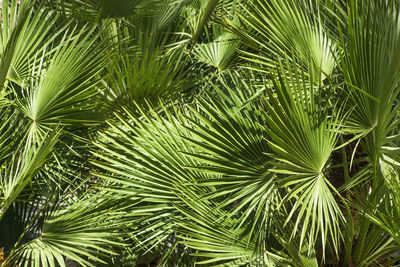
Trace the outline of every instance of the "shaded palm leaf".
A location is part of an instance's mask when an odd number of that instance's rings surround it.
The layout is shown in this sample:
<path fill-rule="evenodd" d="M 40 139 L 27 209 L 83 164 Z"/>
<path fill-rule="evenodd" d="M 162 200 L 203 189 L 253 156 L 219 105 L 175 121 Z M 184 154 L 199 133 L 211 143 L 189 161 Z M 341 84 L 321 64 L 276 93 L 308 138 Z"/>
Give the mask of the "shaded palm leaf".
<path fill-rule="evenodd" d="M 107 96 L 111 109 L 120 108 L 124 106 L 135 108 L 136 103 L 143 106 L 147 102 L 154 104 L 158 103 L 159 99 L 175 100 L 179 95 L 190 90 L 195 85 L 191 79 L 188 71 L 184 69 L 186 62 L 184 55 L 181 51 L 169 53 L 169 51 L 160 51 L 160 49 L 151 50 L 147 50 L 142 52 L 138 51 L 133 56 L 129 55 L 124 55 L 121 59 L 117 59 L 115 64 L 108 70 L 114 75 L 108 81 L 109 91 Z"/>
<path fill-rule="evenodd" d="M 71 1 L 65 1 L 49 2 L 55 7 L 73 14 L 86 19 L 91 19 L 96 17 L 107 18 L 111 17 L 115 18 L 138 15 L 151 15 L 155 13 L 161 9 L 166 1 L 164 0 L 93 0 L 75 0 Z"/>
<path fill-rule="evenodd" d="M 120 231 L 128 222 L 124 208 L 120 201 L 102 193 L 93 194 L 85 191 L 79 198 L 75 197 L 59 202 L 54 205 L 50 205 L 45 211 L 44 218 L 40 231 L 40 236 L 13 249 L 6 260 L 4 264 L 23 264 L 29 262 L 35 265 L 54 266 L 65 266 L 65 256 L 85 266 L 94 266 L 93 261 L 105 263 L 104 259 L 114 255 L 110 247 L 120 245 L 117 238 L 122 236 L 123 232 Z"/>

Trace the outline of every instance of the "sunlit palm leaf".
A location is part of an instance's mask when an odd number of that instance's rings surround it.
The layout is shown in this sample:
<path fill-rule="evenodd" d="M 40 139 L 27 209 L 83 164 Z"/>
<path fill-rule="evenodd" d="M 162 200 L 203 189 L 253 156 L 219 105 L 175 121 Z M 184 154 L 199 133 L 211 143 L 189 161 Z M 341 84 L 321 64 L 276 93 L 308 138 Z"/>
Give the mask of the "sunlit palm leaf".
<path fill-rule="evenodd" d="M 208 172 L 218 174 L 218 177 L 211 179 L 205 179 L 197 181 L 197 185 L 210 187 L 212 192 L 203 198 L 218 201 L 218 207 L 230 211 L 231 216 L 239 216 L 236 228 L 249 227 L 249 237 L 261 247 L 266 240 L 270 221 L 273 213 L 272 208 L 275 204 L 276 193 L 272 174 L 268 171 L 270 158 L 266 154 L 270 152 L 267 141 L 268 137 L 267 132 L 263 129 L 264 119 L 258 107 L 261 103 L 261 94 L 253 86 L 234 78 L 238 73 L 232 73 L 227 80 L 233 79 L 234 89 L 225 84 L 225 88 L 215 88 L 217 95 L 207 94 L 204 98 L 200 98 L 196 110 L 192 109 L 193 115 L 198 121 L 192 120 L 193 126 L 191 132 L 201 140 L 191 140 L 205 154 L 191 154 L 191 156 L 204 164 L 197 166 L 192 166 L 197 172 Z"/>
<path fill-rule="evenodd" d="M 99 123 L 100 119 L 100 115 L 93 109 L 97 106 L 93 101 L 94 96 L 104 90 L 100 84 L 101 78 L 99 73 L 111 57 L 110 53 L 105 53 L 106 45 L 95 43 L 96 39 L 91 37 L 92 31 L 84 29 L 78 32 L 73 31 L 70 33 L 66 34 L 53 54 L 48 59 L 45 52 L 35 59 L 34 64 L 38 66 L 32 74 L 33 78 L 27 80 L 22 87 L 22 92 L 16 92 L 16 101 L 17 107 L 24 115 L 30 126 L 29 136 L 28 140 L 34 140 L 47 132 L 49 128 L 57 126 L 59 124 L 72 126 L 95 125 Z"/>
<path fill-rule="evenodd" d="M 94 154 L 102 161 L 95 161 L 94 164 L 108 172 L 103 174 L 99 173 L 97 175 L 106 181 L 112 182 L 109 186 L 110 190 L 139 198 L 142 202 L 132 209 L 132 213 L 142 219 L 136 232 L 137 244 L 145 250 L 150 249 L 167 241 L 173 232 L 174 223 L 171 216 L 180 217 L 179 212 L 174 208 L 173 203 L 180 203 L 179 192 L 175 187 L 180 184 L 191 183 L 199 179 L 207 177 L 207 175 L 197 173 L 184 167 L 197 165 L 192 158 L 181 153 L 181 151 L 197 154 L 196 149 L 182 136 L 190 136 L 190 131 L 184 127 L 189 123 L 184 121 L 178 109 L 167 114 L 167 118 L 163 118 L 153 110 L 150 117 L 142 111 L 142 118 L 138 119 L 132 112 L 126 111 L 125 116 L 118 115 L 119 123 L 110 125 L 110 131 L 101 134 L 102 143 L 97 144 L 99 149 Z"/>
<path fill-rule="evenodd" d="M 371 3 L 361 3 L 351 0 L 348 27 L 348 41 L 341 59 L 344 76 L 349 89 L 349 104 L 353 110 L 347 124 L 356 131 L 370 133 L 365 139 L 367 152 L 374 164 L 378 164 L 377 159 L 382 152 L 392 154 L 389 147 L 383 148 L 389 141 L 393 141 L 396 137 L 386 139 L 398 125 L 398 119 L 394 120 L 400 107 L 394 105 L 400 92 L 398 85 L 400 78 L 400 63 L 395 59 L 400 52 L 400 29 L 398 23 L 400 16 L 400 10 L 395 1 Z"/>
<path fill-rule="evenodd" d="M 198 43 L 193 49 L 194 53 L 200 62 L 203 62 L 218 69 L 218 70 L 222 71 L 228 68 L 232 62 L 234 57 L 235 52 L 239 45 L 236 35 L 231 33 L 222 31 L 218 26 L 213 26 L 213 33 L 214 39 L 209 38 L 209 43 Z"/>
<path fill-rule="evenodd" d="M 1 185 L 1 197 L 0 220 L 12 203 L 18 198 L 20 194 L 29 183 L 34 176 L 47 160 L 50 153 L 57 140 L 61 130 L 55 130 L 50 134 L 45 136 L 37 143 L 33 143 L 31 147 L 26 148 L 19 153 L 16 153 L 10 163 L 3 169 L 0 177 Z"/>
<path fill-rule="evenodd" d="M 246 28 L 240 29 L 231 24 L 250 44 L 254 44 L 256 49 L 262 53 L 243 52 L 249 60 L 260 64 L 264 68 L 270 68 L 274 66 L 277 57 L 284 57 L 285 54 L 294 52 L 304 66 L 308 66 L 310 62 L 314 64 L 314 72 L 315 68 L 323 74 L 317 78 L 323 78 L 331 74 L 336 64 L 335 61 L 336 45 L 327 34 L 318 10 L 318 6 L 307 1 L 295 1 L 257 0 L 255 1 L 243 1 L 239 15 L 241 20 Z"/>
<path fill-rule="evenodd" d="M 300 231 L 300 248 L 306 235 L 309 235 L 310 250 L 315 242 L 318 234 L 321 234 L 322 245 L 325 250 L 327 238 L 332 238 L 336 248 L 340 235 L 339 224 L 343 218 L 342 213 L 335 198 L 337 192 L 327 178 L 325 173 L 329 159 L 335 147 L 339 133 L 340 121 L 337 113 L 330 114 L 326 107 L 320 105 L 318 100 L 320 89 L 309 88 L 310 83 L 300 79 L 296 75 L 292 75 L 290 80 L 280 76 L 280 81 L 274 82 L 274 91 L 267 91 L 268 97 L 265 102 L 267 112 L 266 121 L 266 127 L 271 139 L 270 144 L 271 148 L 278 156 L 274 171 L 283 176 L 276 182 L 288 190 L 286 199 L 290 213 L 287 221 L 297 216 L 293 231 L 293 235 Z"/>
<path fill-rule="evenodd" d="M 28 5 L 34 5 L 28 1 L 22 1 L 22 6 L 16 1 L 4 1 L 1 8 L 2 12 L 2 20 L 0 34 L 0 50 L 3 56 L 8 43 L 12 40 L 13 32 L 17 31 L 17 34 L 13 50 L 14 50 L 10 64 L 10 68 L 7 74 L 7 78 L 17 83 L 21 84 L 24 78 L 28 77 L 31 73 L 32 64 L 38 53 L 53 42 L 63 30 L 64 26 L 56 30 L 54 25 L 57 19 L 57 15 L 53 12 L 41 6 L 36 11 L 33 7 L 28 9 Z"/>
<path fill-rule="evenodd" d="M 178 207 L 186 216 L 189 220 L 177 220 L 181 228 L 179 231 L 181 237 L 186 245 L 196 250 L 197 264 L 201 265 L 206 264 L 211 264 L 214 266 L 238 266 L 242 265 L 279 266 L 282 264 L 288 264 L 289 262 L 285 260 L 285 255 L 277 251 L 273 252 L 266 250 L 259 251 L 257 247 L 258 244 L 246 233 L 245 228 L 234 228 L 239 223 L 233 219 L 222 219 L 226 217 L 221 211 L 213 210 L 200 202 L 195 203 L 191 202 L 189 205 L 191 209 L 186 209 Z"/>

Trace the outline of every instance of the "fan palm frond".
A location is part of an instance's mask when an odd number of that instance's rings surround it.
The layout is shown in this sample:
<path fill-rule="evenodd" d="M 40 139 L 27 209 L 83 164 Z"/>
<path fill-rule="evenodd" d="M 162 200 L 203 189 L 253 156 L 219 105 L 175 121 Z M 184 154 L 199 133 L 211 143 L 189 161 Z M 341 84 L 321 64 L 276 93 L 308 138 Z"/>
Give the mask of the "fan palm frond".
<path fill-rule="evenodd" d="M 57 262 L 61 266 L 66 266 L 65 261 L 65 256 L 85 266 L 95 266 L 92 261 L 107 263 L 103 261 L 115 253 L 109 248 L 116 245 L 120 245 L 119 238 L 124 234 L 119 230 L 129 222 L 120 200 L 116 199 L 101 192 L 94 194 L 87 192 L 83 192 L 82 196 L 75 196 L 70 199 L 59 201 L 54 205 L 49 205 L 44 211 L 43 223 L 41 224 L 38 237 L 16 247 L 10 252 L 4 264 L 23 264 L 27 262 L 31 262 L 35 264 L 42 264 L 46 266 L 55 266 Z"/>
<path fill-rule="evenodd" d="M 67 24 L 58 28 L 54 26 L 57 19 L 55 12 L 49 10 L 42 6 L 39 6 L 37 11 L 35 8 L 29 8 L 28 5 L 34 5 L 23 0 L 21 5 L 16 1 L 4 1 L 1 7 L 2 13 L 2 26 L 0 32 L 0 49 L 4 57 L 7 45 L 11 42 L 14 42 L 12 55 L 10 59 L 10 67 L 7 74 L 7 79 L 11 80 L 21 85 L 23 79 L 31 75 L 32 69 L 32 63 L 39 52 L 50 46 L 53 41 L 63 32 Z M 15 34 L 15 41 L 11 40 Z"/>
<path fill-rule="evenodd" d="M 267 112 L 266 117 L 266 129 L 271 138 L 269 143 L 272 150 L 277 154 L 274 172 L 285 175 L 276 182 L 288 191 L 283 203 L 288 202 L 291 211 L 286 222 L 297 216 L 293 232 L 293 236 L 298 230 L 301 236 L 300 247 L 306 235 L 310 237 L 309 244 L 314 244 L 320 232 L 322 244 L 324 251 L 328 235 L 336 248 L 340 237 L 340 223 L 344 218 L 335 197 L 339 195 L 335 188 L 330 182 L 326 175 L 330 157 L 336 147 L 341 125 L 340 113 L 331 110 L 326 106 L 322 106 L 320 100 L 321 88 L 314 89 L 311 81 L 307 81 L 297 76 L 294 70 L 289 79 L 279 73 L 285 68 L 281 68 L 278 73 L 280 80 L 274 82 L 273 91 L 267 90 L 268 98 L 265 102 Z"/>
<path fill-rule="evenodd" d="M 337 51 L 335 41 L 331 39 L 327 33 L 318 9 L 312 1 L 308 2 L 304 1 L 277 1 L 257 0 L 250 2 L 243 1 L 240 5 L 238 15 L 244 27 L 239 28 L 231 22 L 227 22 L 233 30 L 243 37 L 246 43 L 249 44 L 261 53 L 244 51 L 243 54 L 249 60 L 261 66 L 261 70 L 267 70 L 276 66 L 276 57 L 285 58 L 285 54 L 294 52 L 304 67 L 312 63 L 314 71 L 318 70 L 323 75 L 315 75 L 314 78 L 319 78 L 323 79 L 332 73 L 336 65 L 335 58 Z M 293 61 L 294 64 L 299 62 Z"/>

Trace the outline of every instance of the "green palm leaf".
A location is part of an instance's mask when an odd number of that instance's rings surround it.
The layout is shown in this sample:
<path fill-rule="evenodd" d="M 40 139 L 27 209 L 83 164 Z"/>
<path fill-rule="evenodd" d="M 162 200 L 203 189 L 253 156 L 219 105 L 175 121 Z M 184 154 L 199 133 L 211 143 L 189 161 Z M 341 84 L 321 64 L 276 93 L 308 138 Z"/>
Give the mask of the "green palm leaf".
<path fill-rule="evenodd" d="M 19 153 L 15 153 L 10 163 L 3 168 L 0 178 L 1 183 L 0 192 L 1 202 L 0 219 L 2 218 L 7 210 L 19 196 L 24 189 L 31 181 L 34 176 L 47 160 L 50 153 L 53 147 L 58 140 L 58 136 L 60 135 L 60 130 L 54 130 L 53 132 L 45 136 L 37 143 L 33 143 L 32 146 L 25 148 Z"/>
<path fill-rule="evenodd" d="M 155 13 L 161 9 L 166 1 L 162 0 L 90 0 L 75 0 L 66 2 L 62 1 L 50 2 L 50 4 L 62 10 L 73 14 L 86 19 L 91 19 L 96 17 L 107 18 L 117 18 L 138 15 L 151 15 Z"/>
<path fill-rule="evenodd" d="M 193 48 L 193 52 L 200 62 L 203 62 L 218 69 L 218 70 L 222 71 L 230 67 L 234 59 L 234 55 L 239 45 L 236 35 L 228 32 L 225 32 L 218 27 L 214 25 L 212 34 L 214 35 L 214 39 L 208 38 L 211 39 L 208 43 L 199 43 Z"/>
<path fill-rule="evenodd" d="M 228 217 L 220 211 L 214 211 L 202 203 L 195 203 L 191 202 L 190 209 L 185 209 L 178 207 L 189 218 L 185 221 L 177 221 L 181 227 L 179 231 L 184 243 L 189 247 L 197 251 L 194 255 L 198 260 L 196 263 L 200 265 L 207 264 L 211 264 L 214 266 L 238 266 L 242 265 L 267 266 L 278 266 L 289 263 L 285 259 L 285 255 L 280 255 L 280 252 L 258 251 L 257 244 L 246 232 L 242 232 L 246 228 L 236 228 L 233 226 L 239 223 L 233 219 L 221 220 L 221 218 Z"/>
<path fill-rule="evenodd" d="M 244 38 L 245 42 L 249 44 L 259 52 L 243 51 L 245 57 L 251 61 L 261 65 L 261 69 L 268 69 L 275 66 L 277 57 L 285 58 L 285 54 L 294 52 L 304 67 L 308 66 L 311 62 L 314 66 L 314 71 L 319 70 L 322 74 L 321 76 L 317 75 L 313 77 L 323 79 L 331 74 L 335 66 L 336 44 L 329 36 L 319 13 L 318 7 L 313 2 L 301 1 L 277 1 L 257 0 L 249 2 L 244 1 L 241 5 L 238 13 L 241 21 L 245 28 L 239 28 L 230 22 L 230 27 Z"/>
<path fill-rule="evenodd" d="M 0 50 L 3 56 L 5 55 L 7 46 L 10 42 L 14 42 L 13 47 L 13 52 L 10 63 L 10 68 L 7 74 L 7 78 L 19 84 L 23 83 L 23 79 L 29 76 L 32 70 L 32 64 L 38 52 L 49 46 L 60 34 L 65 26 L 55 29 L 54 25 L 57 19 L 57 15 L 53 12 L 41 6 L 37 9 L 31 7 L 35 3 L 29 3 L 23 0 L 21 5 L 16 1 L 4 1 L 1 9 L 3 18 L 0 33 Z"/>
<path fill-rule="evenodd" d="M 138 119 L 132 111 L 127 111 L 122 115 L 118 115 L 119 122 L 110 124 L 110 130 L 102 134 L 101 143 L 97 143 L 98 150 L 93 153 L 99 159 L 93 163 L 107 172 L 95 174 L 110 183 L 109 190 L 134 197 L 142 201 L 132 209 L 132 214 L 141 219 L 136 231 L 137 246 L 141 248 L 146 252 L 166 242 L 174 232 L 173 228 L 175 224 L 171 217 L 179 217 L 180 213 L 174 208 L 173 203 L 180 203 L 179 192 L 175 187 L 181 184 L 189 183 L 208 176 L 193 171 L 184 167 L 196 165 L 195 161 L 181 152 L 195 153 L 196 149 L 183 137 L 190 136 L 190 132 L 185 128 L 186 123 L 182 119 L 179 108 L 168 112 L 166 118 L 162 118 L 159 113 L 153 110 L 149 116 L 142 109 L 141 113 L 142 118 Z"/>
<path fill-rule="evenodd" d="M 84 192 L 81 197 L 73 199 L 67 199 L 54 205 L 49 205 L 45 212 L 39 236 L 32 240 L 13 249 L 6 260 L 4 264 L 24 264 L 31 261 L 33 265 L 54 266 L 66 266 L 65 261 L 65 256 L 85 266 L 95 266 L 92 261 L 106 263 L 104 260 L 116 254 L 111 250 L 111 246 L 122 245 L 118 240 L 123 234 L 121 230 L 128 222 L 126 214 L 120 200 L 115 199 L 111 196 L 102 193 L 92 194 L 88 192 Z"/>
<path fill-rule="evenodd" d="M 146 49 L 144 52 L 136 51 L 134 55 L 123 55 L 122 58 L 116 60 L 115 64 L 108 69 L 113 75 L 110 79 L 106 79 L 109 87 L 109 91 L 107 96 L 111 111 L 125 106 L 135 109 L 136 103 L 145 107 L 146 102 L 156 105 L 159 101 L 159 99 L 174 100 L 184 93 L 190 90 L 193 86 L 190 73 L 184 69 L 186 62 L 184 55 L 181 51 L 171 52 L 168 50 L 163 51 L 160 47 L 154 50 Z"/>
<path fill-rule="evenodd" d="M 349 8 L 353 11 L 349 14 L 347 43 L 341 61 L 345 80 L 348 86 L 349 104 L 353 110 L 347 124 L 355 131 L 369 133 L 365 139 L 367 152 L 375 165 L 381 154 L 390 153 L 390 148 L 384 148 L 393 138 L 385 138 L 392 134 L 392 130 L 396 128 L 398 123 L 396 117 L 398 110 L 396 103 L 400 91 L 397 85 L 399 81 L 400 65 L 395 59 L 400 47 L 400 31 L 396 21 L 400 18 L 398 7 L 393 0 L 386 3 L 360 3 L 351 0 Z"/>
<path fill-rule="evenodd" d="M 22 92 L 15 92 L 17 109 L 23 113 L 30 126 L 28 139 L 33 140 L 46 133 L 50 127 L 54 127 L 60 124 L 72 126 L 97 125 L 101 120 L 98 113 L 94 112 L 94 107 L 98 105 L 93 102 L 94 96 L 100 93 L 103 89 L 100 83 L 102 78 L 98 75 L 110 58 L 110 54 L 105 54 L 106 47 L 102 43 L 96 44 L 96 37 L 91 38 L 92 30 L 83 29 L 77 33 L 74 31 L 64 36 L 59 45 L 49 59 L 44 51 L 40 57 L 35 60 L 34 64 L 38 66 L 32 74 L 34 77 L 23 83 Z"/>
<path fill-rule="evenodd" d="M 338 193 L 326 177 L 326 172 L 329 159 L 335 148 L 340 128 L 340 122 L 339 115 L 335 112 L 330 114 L 328 109 L 320 104 L 318 99 L 322 88 L 310 88 L 310 83 L 292 74 L 291 79 L 286 78 L 278 74 L 281 81 L 274 81 L 274 91 L 267 91 L 268 98 L 265 102 L 267 112 L 266 117 L 267 131 L 271 137 L 270 145 L 272 150 L 278 155 L 273 171 L 283 176 L 276 182 L 288 191 L 283 203 L 287 205 L 291 211 L 286 222 L 297 216 L 293 232 L 294 236 L 298 230 L 300 234 L 300 248 L 306 235 L 310 237 L 309 244 L 315 244 L 317 234 L 321 234 L 322 245 L 324 250 L 328 236 L 332 241 L 335 248 L 337 248 L 340 235 L 339 225 L 342 220 L 343 216 L 335 197 Z"/>

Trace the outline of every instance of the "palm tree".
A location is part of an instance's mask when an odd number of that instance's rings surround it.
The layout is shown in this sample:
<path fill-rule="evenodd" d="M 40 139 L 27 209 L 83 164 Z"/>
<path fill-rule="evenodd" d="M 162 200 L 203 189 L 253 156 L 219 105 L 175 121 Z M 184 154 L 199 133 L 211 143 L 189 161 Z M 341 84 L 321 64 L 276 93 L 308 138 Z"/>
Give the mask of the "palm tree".
<path fill-rule="evenodd" d="M 0 266 L 66 266 L 72 261 L 83 266 L 133 266 L 143 264 L 162 266 L 392 266 L 399 261 L 400 240 L 399 117 L 400 45 L 400 2 L 396 0 L 373 1 L 341 0 L 118 0 L 20 1 L 3 1 L 0 43 Z"/>

